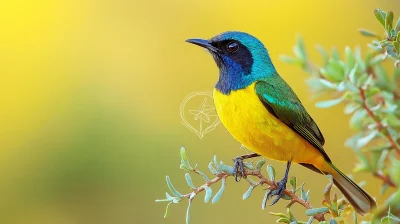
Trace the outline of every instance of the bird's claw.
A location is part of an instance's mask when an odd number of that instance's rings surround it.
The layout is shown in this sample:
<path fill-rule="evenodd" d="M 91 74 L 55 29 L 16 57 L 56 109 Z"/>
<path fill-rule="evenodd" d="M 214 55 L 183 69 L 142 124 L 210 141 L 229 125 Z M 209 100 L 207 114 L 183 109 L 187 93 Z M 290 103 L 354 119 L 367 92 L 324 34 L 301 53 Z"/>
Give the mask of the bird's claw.
<path fill-rule="evenodd" d="M 281 181 L 277 182 L 277 184 L 278 188 L 272 193 L 272 196 L 275 196 L 276 194 L 276 197 L 272 203 L 269 205 L 271 206 L 275 204 L 279 201 L 280 198 L 282 198 L 284 191 L 286 188 L 287 178 L 283 178 Z"/>
<path fill-rule="evenodd" d="M 240 157 L 238 157 L 234 159 L 234 177 L 237 183 L 238 182 L 241 180 L 241 177 L 246 178 L 245 172 L 244 169 L 243 159 Z"/>

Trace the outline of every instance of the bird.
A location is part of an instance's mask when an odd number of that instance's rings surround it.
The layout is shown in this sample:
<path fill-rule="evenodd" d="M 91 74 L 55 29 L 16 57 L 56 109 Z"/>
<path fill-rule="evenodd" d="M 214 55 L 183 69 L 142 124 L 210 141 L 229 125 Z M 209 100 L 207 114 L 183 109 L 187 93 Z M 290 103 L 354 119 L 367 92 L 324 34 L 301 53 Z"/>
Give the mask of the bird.
<path fill-rule="evenodd" d="M 246 178 L 242 160 L 255 157 L 261 156 L 274 160 L 286 162 L 286 170 L 283 178 L 277 184 L 276 197 L 271 205 L 275 204 L 282 196 L 287 182 L 291 163 L 297 163 L 320 174 L 331 175 L 334 183 L 351 204 L 357 213 L 364 215 L 376 207 L 376 203 L 372 197 L 334 165 L 323 147 L 325 140 L 319 128 L 307 111 L 296 94 L 278 73 L 263 43 L 255 37 L 247 33 L 238 31 L 227 31 L 208 39 L 187 39 L 186 42 L 205 48 L 212 56 L 219 70 L 219 78 L 213 90 L 214 104 L 220 121 L 234 138 L 253 153 L 240 156 L 234 159 L 235 180 L 239 181 L 241 177 Z"/>

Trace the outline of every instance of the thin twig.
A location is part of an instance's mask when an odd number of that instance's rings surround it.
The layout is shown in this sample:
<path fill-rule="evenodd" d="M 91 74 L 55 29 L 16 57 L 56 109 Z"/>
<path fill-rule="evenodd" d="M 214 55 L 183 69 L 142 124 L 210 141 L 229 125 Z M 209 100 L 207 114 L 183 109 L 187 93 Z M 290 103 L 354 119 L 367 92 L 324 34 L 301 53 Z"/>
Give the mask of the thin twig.
<path fill-rule="evenodd" d="M 382 180 L 384 184 L 388 184 L 391 187 L 397 188 L 395 187 L 397 187 L 395 183 L 392 180 L 390 176 L 386 175 L 383 174 L 382 171 L 377 171 L 372 174 L 379 179 L 381 179 Z"/>
<path fill-rule="evenodd" d="M 205 190 L 205 188 L 210 186 L 218 182 L 224 178 L 226 178 L 232 176 L 231 174 L 224 172 L 219 174 L 215 177 L 215 178 L 208 181 L 199 187 L 194 189 L 193 190 L 193 191 L 187 194 L 184 194 L 183 197 L 190 199 L 192 194 L 197 194 Z M 263 175 L 259 170 L 250 170 L 246 168 L 245 169 L 245 174 L 248 176 L 255 176 L 260 179 L 260 184 L 264 184 L 269 185 L 269 188 L 271 191 L 276 189 L 278 186 L 276 182 L 270 180 L 264 176 Z M 291 191 L 287 189 L 285 189 L 283 193 L 291 198 L 290 202 L 290 204 L 297 203 L 308 209 L 309 209 L 313 208 L 309 202 L 305 200 L 304 200 Z M 319 221 L 323 221 L 325 220 L 324 215 L 325 214 L 318 214 L 314 216 L 314 218 Z"/>

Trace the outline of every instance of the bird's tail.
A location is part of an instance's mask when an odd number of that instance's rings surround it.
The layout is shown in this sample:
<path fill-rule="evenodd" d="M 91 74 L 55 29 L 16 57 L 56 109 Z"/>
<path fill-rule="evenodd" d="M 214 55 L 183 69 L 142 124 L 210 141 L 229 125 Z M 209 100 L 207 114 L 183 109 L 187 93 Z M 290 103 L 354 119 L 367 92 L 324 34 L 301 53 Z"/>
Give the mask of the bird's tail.
<path fill-rule="evenodd" d="M 358 214 L 364 215 L 369 212 L 376 207 L 376 203 L 372 197 L 344 174 L 330 162 L 327 162 L 331 168 L 328 172 L 333 178 L 334 183 L 339 189 L 355 209 Z"/>

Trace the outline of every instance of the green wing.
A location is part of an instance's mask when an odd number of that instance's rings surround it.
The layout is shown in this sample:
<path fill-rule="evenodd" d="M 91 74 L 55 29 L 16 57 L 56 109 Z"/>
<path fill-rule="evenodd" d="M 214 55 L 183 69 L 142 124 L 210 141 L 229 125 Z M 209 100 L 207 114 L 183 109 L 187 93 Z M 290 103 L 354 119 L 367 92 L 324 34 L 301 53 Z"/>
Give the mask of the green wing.
<path fill-rule="evenodd" d="M 331 161 L 323 148 L 325 141 L 323 135 L 314 121 L 303 106 L 298 98 L 291 88 L 278 76 L 264 80 L 258 81 L 255 86 L 255 90 L 259 98 L 268 111 L 305 139 L 322 153 L 326 160 Z"/>

